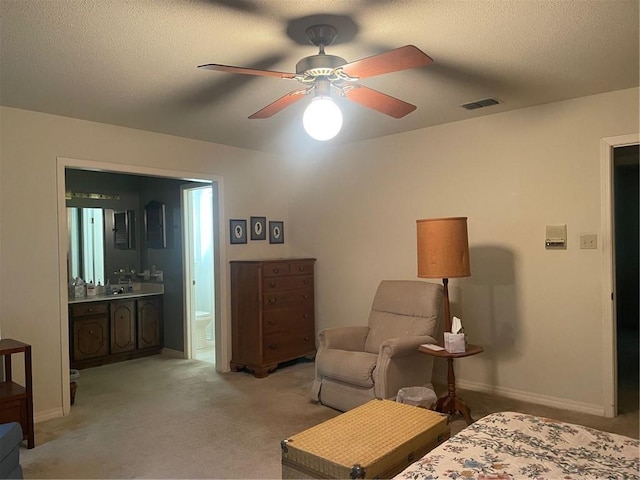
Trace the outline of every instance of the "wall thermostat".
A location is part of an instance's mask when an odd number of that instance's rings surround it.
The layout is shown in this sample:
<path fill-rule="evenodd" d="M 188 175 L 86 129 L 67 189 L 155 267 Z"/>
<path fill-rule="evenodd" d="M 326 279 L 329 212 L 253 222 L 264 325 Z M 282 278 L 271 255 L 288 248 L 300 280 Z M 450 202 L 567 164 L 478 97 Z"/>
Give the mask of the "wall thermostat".
<path fill-rule="evenodd" d="M 559 226 L 546 226 L 546 230 L 545 249 L 566 249 L 566 225 L 561 225 Z"/>

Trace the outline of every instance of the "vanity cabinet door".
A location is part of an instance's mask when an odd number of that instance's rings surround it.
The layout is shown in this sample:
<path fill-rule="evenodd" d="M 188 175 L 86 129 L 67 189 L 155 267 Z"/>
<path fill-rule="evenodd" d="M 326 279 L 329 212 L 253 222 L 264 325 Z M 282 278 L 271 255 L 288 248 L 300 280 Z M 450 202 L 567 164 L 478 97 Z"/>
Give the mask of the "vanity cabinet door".
<path fill-rule="evenodd" d="M 137 348 L 142 349 L 160 346 L 161 342 L 162 308 L 160 297 L 149 297 L 137 300 Z"/>
<path fill-rule="evenodd" d="M 110 327 L 111 339 L 110 346 L 112 354 L 130 351 L 135 349 L 135 300 L 124 300 L 122 301 L 112 302 L 111 309 Z"/>
<path fill-rule="evenodd" d="M 90 302 L 71 305 L 69 309 L 69 317 L 71 321 L 70 328 L 70 336 L 71 358 L 73 362 L 101 357 L 108 354 L 109 343 L 108 318 L 108 304 L 105 302 Z"/>
<path fill-rule="evenodd" d="M 73 352 L 72 356 L 74 361 L 78 361 L 92 358 L 101 357 L 108 353 L 108 332 L 107 328 L 108 320 L 105 314 L 101 316 L 87 317 L 74 320 L 73 325 Z"/>

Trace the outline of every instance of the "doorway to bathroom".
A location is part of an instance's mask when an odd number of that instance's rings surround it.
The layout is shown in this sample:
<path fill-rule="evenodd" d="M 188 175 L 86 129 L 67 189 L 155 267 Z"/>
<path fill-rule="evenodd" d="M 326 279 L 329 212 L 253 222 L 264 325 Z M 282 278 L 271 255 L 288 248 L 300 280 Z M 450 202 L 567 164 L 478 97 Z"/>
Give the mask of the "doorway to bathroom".
<path fill-rule="evenodd" d="M 214 222 L 213 187 L 209 186 L 191 187 L 183 187 L 183 205 L 185 258 L 187 317 L 188 358 L 215 364 L 215 291 L 214 258 L 215 247 L 214 236 Z"/>

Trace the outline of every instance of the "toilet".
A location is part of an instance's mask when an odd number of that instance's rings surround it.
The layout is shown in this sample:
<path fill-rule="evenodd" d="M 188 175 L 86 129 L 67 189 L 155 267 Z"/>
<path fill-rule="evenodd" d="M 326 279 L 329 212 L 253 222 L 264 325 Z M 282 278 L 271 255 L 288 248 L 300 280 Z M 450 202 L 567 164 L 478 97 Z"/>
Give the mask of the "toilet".
<path fill-rule="evenodd" d="M 195 328 L 195 341 L 197 349 L 201 349 L 207 347 L 206 330 L 207 326 L 211 323 L 213 317 L 212 316 L 211 312 L 201 311 L 196 311 Z"/>

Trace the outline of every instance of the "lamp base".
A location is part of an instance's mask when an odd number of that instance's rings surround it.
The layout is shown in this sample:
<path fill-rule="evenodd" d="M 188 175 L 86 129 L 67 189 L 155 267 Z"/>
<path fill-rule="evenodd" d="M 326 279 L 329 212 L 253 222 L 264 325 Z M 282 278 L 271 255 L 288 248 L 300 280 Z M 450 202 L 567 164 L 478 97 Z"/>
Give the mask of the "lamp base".
<path fill-rule="evenodd" d="M 447 414 L 453 416 L 460 412 L 469 426 L 474 421 L 471 416 L 470 409 L 462 399 L 456 395 L 455 386 L 455 379 L 454 377 L 453 382 L 449 381 L 449 389 L 447 395 L 439 398 L 436 403 L 434 410 L 438 412 Z M 453 359 L 448 357 L 448 367 L 451 373 L 453 370 Z"/>

